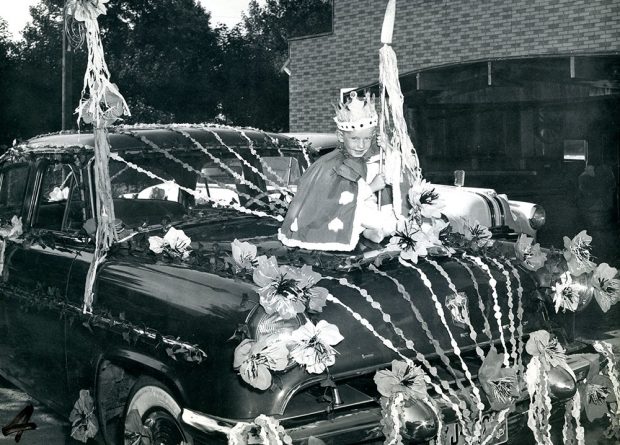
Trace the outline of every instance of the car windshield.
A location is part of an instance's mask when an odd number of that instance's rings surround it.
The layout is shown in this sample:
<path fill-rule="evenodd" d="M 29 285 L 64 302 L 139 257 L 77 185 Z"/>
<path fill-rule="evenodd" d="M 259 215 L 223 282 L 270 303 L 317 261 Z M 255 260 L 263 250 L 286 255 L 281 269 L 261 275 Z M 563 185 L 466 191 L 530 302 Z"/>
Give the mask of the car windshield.
<path fill-rule="evenodd" d="M 110 160 L 109 169 L 116 216 L 130 226 L 161 223 L 162 218 L 177 220 L 185 214 L 188 206 L 200 206 L 215 202 L 221 204 L 238 204 L 252 208 L 259 208 L 280 199 L 282 195 L 282 188 L 294 193 L 301 171 L 298 160 L 292 156 L 269 156 L 261 157 L 259 162 L 252 163 L 253 168 L 236 157 L 212 159 L 192 153 L 175 154 L 175 160 L 163 156 L 153 155 L 127 156 Z"/>

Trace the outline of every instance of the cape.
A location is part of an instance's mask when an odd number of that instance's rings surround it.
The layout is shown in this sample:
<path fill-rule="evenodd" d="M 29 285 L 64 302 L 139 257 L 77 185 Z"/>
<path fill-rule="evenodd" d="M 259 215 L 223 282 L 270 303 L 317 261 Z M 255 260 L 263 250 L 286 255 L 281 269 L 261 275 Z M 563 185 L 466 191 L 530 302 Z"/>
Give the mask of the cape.
<path fill-rule="evenodd" d="M 321 157 L 309 167 L 300 180 L 297 192 L 290 205 L 278 235 L 281 242 L 286 246 L 317 250 L 351 251 L 357 245 L 362 229 L 360 214 L 362 196 L 359 192 L 359 180 L 365 181 L 367 171 L 366 159 L 350 157 L 341 150 L 335 150 Z"/>

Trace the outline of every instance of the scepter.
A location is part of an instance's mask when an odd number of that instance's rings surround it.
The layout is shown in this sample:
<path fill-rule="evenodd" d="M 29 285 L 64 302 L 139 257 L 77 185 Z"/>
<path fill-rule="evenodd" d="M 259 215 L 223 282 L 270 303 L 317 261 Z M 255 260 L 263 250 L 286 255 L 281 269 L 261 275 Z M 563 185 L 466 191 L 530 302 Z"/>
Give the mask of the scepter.
<path fill-rule="evenodd" d="M 380 50 L 379 80 L 381 85 L 381 118 L 379 127 L 380 151 L 380 173 L 384 168 L 384 158 L 388 151 L 397 152 L 399 161 L 394 165 L 386 165 L 387 182 L 392 184 L 393 201 L 394 207 L 399 206 L 399 214 L 402 208 L 402 199 L 399 185 L 404 172 L 413 181 L 420 179 L 421 175 L 417 154 L 409 137 L 403 111 L 404 105 L 404 99 L 401 89 L 398 74 L 397 57 L 391 45 L 392 41 L 395 18 L 396 0 L 389 0 L 385 12 L 381 35 L 382 46 Z M 392 135 L 389 141 L 386 132 L 386 125 L 392 122 Z"/>

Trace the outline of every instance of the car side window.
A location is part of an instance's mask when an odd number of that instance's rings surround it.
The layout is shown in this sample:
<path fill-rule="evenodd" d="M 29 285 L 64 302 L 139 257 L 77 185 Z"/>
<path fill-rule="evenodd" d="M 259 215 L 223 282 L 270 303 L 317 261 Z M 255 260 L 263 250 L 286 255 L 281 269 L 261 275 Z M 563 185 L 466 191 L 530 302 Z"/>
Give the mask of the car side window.
<path fill-rule="evenodd" d="M 0 174 L 0 217 L 9 219 L 14 215 L 21 215 L 22 207 L 27 184 L 29 167 L 28 164 L 19 164 L 3 169 Z"/>
<path fill-rule="evenodd" d="M 84 201 L 76 171 L 67 164 L 54 163 L 46 165 L 40 174 L 37 207 L 32 227 L 53 230 L 67 230 L 71 231 L 80 230 L 85 219 L 84 212 Z"/>

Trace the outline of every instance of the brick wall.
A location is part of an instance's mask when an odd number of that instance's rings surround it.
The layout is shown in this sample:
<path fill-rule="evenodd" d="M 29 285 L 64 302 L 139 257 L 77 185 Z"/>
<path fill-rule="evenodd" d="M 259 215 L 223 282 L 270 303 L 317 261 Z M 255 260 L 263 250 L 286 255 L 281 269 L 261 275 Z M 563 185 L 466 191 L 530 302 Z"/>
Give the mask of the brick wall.
<path fill-rule="evenodd" d="M 399 62 L 399 71 L 404 73 L 446 64 L 499 58 L 573 54 L 620 53 L 620 0 L 397 0 L 394 46 Z M 290 131 L 333 131 L 335 127 L 331 119 L 333 114 L 331 103 L 337 99 L 340 88 L 363 86 L 378 81 L 378 56 L 380 33 L 386 0 L 334 0 L 333 34 L 290 41 Z"/>

